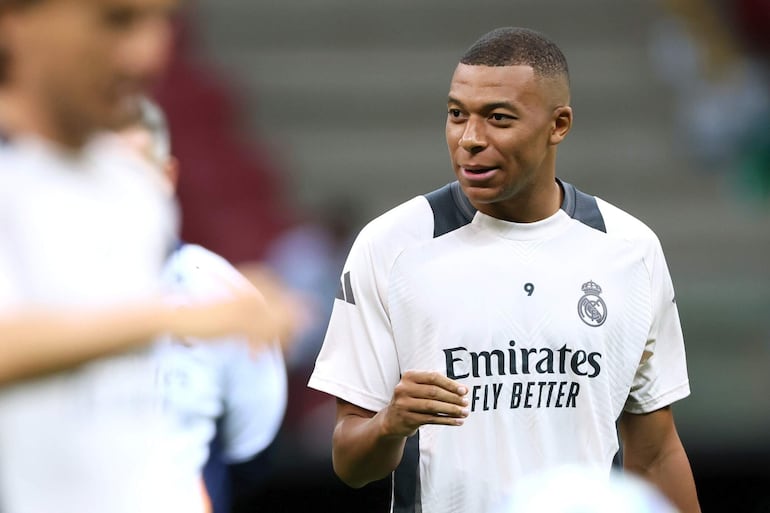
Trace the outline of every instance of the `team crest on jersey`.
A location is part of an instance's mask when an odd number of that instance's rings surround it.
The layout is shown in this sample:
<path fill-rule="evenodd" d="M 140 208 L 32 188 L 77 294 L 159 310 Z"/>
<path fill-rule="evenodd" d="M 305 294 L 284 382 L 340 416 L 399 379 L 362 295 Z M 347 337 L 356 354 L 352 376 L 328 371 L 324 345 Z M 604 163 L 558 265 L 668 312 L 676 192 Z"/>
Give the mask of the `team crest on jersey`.
<path fill-rule="evenodd" d="M 578 313 L 582 321 L 589 326 L 594 327 L 602 326 L 607 318 L 607 308 L 605 302 L 600 296 L 602 290 L 600 286 L 592 281 L 590 281 L 583 284 L 581 288 L 584 294 L 580 299 L 578 303 Z"/>

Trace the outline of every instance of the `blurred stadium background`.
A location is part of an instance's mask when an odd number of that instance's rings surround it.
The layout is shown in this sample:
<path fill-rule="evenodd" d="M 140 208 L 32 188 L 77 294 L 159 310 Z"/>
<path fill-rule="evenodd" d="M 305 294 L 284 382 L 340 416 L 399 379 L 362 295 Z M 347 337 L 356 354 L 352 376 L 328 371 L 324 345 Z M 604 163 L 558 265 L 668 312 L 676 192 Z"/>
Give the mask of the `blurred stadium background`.
<path fill-rule="evenodd" d="M 563 49 L 571 67 L 575 126 L 560 151 L 557 169 L 560 177 L 629 211 L 651 226 L 661 239 L 674 280 L 688 351 L 693 396 L 674 407 L 680 432 L 691 458 L 704 511 L 770 512 L 770 226 L 769 93 L 767 78 L 767 1 L 650 0 L 393 0 L 386 2 L 355 2 L 351 0 L 198 0 L 185 19 L 176 62 L 157 95 L 169 113 L 176 151 L 182 162 L 181 195 L 184 209 L 186 237 L 238 261 L 265 259 L 290 228 L 318 221 L 331 205 L 344 205 L 347 217 L 333 226 L 353 230 L 390 207 L 452 180 L 443 134 L 447 87 L 458 57 L 481 34 L 500 25 L 528 26 L 550 35 Z M 384 484 L 361 491 L 349 491 L 331 477 L 328 448 L 333 406 L 303 389 L 314 346 L 295 360 L 293 388 L 286 428 L 266 457 L 261 487 L 237 506 L 242 511 L 355 511 L 382 511 Z M 295 258 L 300 265 L 314 265 L 314 253 Z"/>

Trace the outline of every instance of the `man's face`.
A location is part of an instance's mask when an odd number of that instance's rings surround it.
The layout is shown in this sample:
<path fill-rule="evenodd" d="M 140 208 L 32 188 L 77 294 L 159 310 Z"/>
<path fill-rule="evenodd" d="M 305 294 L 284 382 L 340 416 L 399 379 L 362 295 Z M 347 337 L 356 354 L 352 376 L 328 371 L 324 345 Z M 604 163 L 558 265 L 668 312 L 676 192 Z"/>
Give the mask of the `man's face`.
<path fill-rule="evenodd" d="M 170 15 L 178 0 L 42 0 L 30 6 L 6 13 L 3 27 L 9 31 L 4 40 L 11 58 L 10 79 L 12 87 L 25 91 L 25 95 L 60 128 L 89 132 L 94 130 L 119 126 L 136 110 L 139 96 L 164 68 L 170 50 L 171 34 Z"/>
<path fill-rule="evenodd" d="M 487 214 L 504 219 L 510 218 L 511 206 L 537 188 L 554 187 L 555 146 L 561 139 L 560 125 L 564 122 L 564 107 L 559 105 L 559 91 L 548 81 L 536 76 L 531 66 L 505 66 L 495 67 L 458 64 L 450 85 L 446 126 L 446 139 L 455 173 L 462 188 L 476 208 Z"/>

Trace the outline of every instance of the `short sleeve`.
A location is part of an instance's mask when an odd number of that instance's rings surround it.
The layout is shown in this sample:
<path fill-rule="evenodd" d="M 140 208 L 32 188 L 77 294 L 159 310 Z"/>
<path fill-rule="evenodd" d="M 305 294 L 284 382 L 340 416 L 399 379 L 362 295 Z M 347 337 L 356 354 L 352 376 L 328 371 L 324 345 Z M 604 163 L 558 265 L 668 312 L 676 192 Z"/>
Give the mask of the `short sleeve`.
<path fill-rule="evenodd" d="M 394 389 L 400 378 L 399 366 L 386 303 L 389 271 L 393 260 L 373 246 L 369 231 L 365 228 L 354 243 L 343 270 L 329 325 L 324 342 L 309 382 L 310 387 L 327 393 L 371 411 L 378 411 L 387 405 Z"/>
<path fill-rule="evenodd" d="M 684 343 L 672 280 L 660 245 L 656 238 L 650 257 L 646 259 L 651 281 L 652 320 L 644 351 L 625 406 L 625 411 L 638 414 L 652 412 L 688 396 L 690 392 L 686 363 Z"/>
<path fill-rule="evenodd" d="M 225 375 L 224 396 L 225 414 L 221 424 L 224 459 L 229 463 L 237 463 L 250 459 L 269 446 L 278 432 L 286 409 L 288 389 L 285 365 L 280 347 L 274 344 L 255 355 L 250 354 L 247 345 L 243 343 L 234 347 L 230 357 L 223 369 Z"/>
<path fill-rule="evenodd" d="M 2 248 L 0 248 L 0 312 L 2 312 L 13 306 L 18 302 L 19 294 L 18 287 L 14 279 L 14 274 L 10 266 L 8 257 L 4 253 Z"/>
<path fill-rule="evenodd" d="M 16 305 L 22 299 L 20 286 L 18 282 L 18 276 L 19 270 L 14 268 L 12 265 L 13 260 L 11 251 L 14 245 L 8 230 L 9 221 L 6 217 L 8 214 L 4 208 L 0 208 L 0 315 L 6 310 Z"/>
<path fill-rule="evenodd" d="M 286 370 L 281 348 L 277 343 L 266 344 L 265 349 L 253 354 L 248 341 L 243 337 L 232 336 L 204 343 L 199 353 L 209 356 L 204 360 L 207 372 L 217 371 L 216 389 L 211 394 L 222 404 L 221 435 L 224 459 L 229 463 L 237 463 L 250 459 L 267 447 L 275 438 L 286 410 L 288 390 Z M 250 286 L 248 280 L 221 256 L 194 244 L 184 244 L 171 256 L 164 272 L 164 278 L 174 293 L 176 301 L 203 302 L 229 297 L 235 287 Z M 186 415 L 196 414 L 201 410 L 207 411 L 200 392 L 193 411 L 184 411 Z M 198 377 L 197 385 L 204 387 L 210 381 Z M 177 354 L 174 359 L 183 361 Z M 181 354 L 189 355 L 188 351 Z"/>

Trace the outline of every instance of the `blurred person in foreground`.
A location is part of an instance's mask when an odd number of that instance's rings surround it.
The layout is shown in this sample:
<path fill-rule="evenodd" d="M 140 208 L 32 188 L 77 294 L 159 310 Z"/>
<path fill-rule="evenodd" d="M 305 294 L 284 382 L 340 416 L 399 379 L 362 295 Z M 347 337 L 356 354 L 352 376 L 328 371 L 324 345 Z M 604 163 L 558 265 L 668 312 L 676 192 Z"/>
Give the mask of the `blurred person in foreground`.
<path fill-rule="evenodd" d="M 333 450 L 334 471 L 348 484 L 358 488 L 393 473 L 393 510 L 431 513 L 494 512 L 514 486 L 529 475 L 568 463 L 583 464 L 607 475 L 619 445 L 615 422 L 620 430 L 625 468 L 656 484 L 684 513 L 700 511 L 689 462 L 676 430 L 670 404 L 690 394 L 683 339 L 671 280 L 659 241 L 645 224 L 601 199 L 582 192 L 556 177 L 556 151 L 573 125 L 567 62 L 560 49 L 543 35 L 524 28 L 500 28 L 481 37 L 460 59 L 450 83 L 447 105 L 446 140 L 457 181 L 398 206 L 367 225 L 357 237 L 344 268 L 328 332 L 308 385 L 338 397 Z"/>
<path fill-rule="evenodd" d="M 288 387 L 282 348 L 277 341 L 254 350 L 243 335 L 230 335 L 207 344 L 193 338 L 170 335 L 161 339 L 155 350 L 160 363 L 160 383 L 163 393 L 163 407 L 172 417 L 177 434 L 173 437 L 180 450 L 179 459 L 202 473 L 206 464 L 206 488 L 211 498 L 214 513 L 229 511 L 229 498 L 226 465 L 245 465 L 267 447 L 276 436 L 286 408 Z M 164 282 L 174 296 L 187 303 L 200 303 L 228 298 L 234 288 L 248 287 L 248 279 L 222 257 L 198 245 L 180 242 L 167 261 L 163 273 Z M 150 167 L 168 181 L 169 187 L 175 188 L 180 164 L 171 154 L 169 133 L 164 114 L 158 106 L 149 100 L 143 100 L 138 120 L 118 132 L 120 137 Z M 210 455 L 209 448 L 216 433 L 218 442 Z"/>
<path fill-rule="evenodd" d="M 117 128 L 136 112 L 140 94 L 162 69 L 168 54 L 171 15 L 177 0 L 0 0 L 0 363 L 0 510 L 4 513 L 90 513 L 203 511 L 200 478 L 175 459 L 170 419 L 162 411 L 155 363 L 147 344 L 165 332 L 180 337 L 212 338 L 240 332 L 256 343 L 274 338 L 289 322 L 252 287 L 235 288 L 228 300 L 183 306 L 172 304 L 160 292 L 160 270 L 175 241 L 176 217 L 171 194 L 113 137 L 104 136 L 101 130 Z"/>
<path fill-rule="evenodd" d="M 565 465 L 536 474 L 525 479 L 517 485 L 511 495 L 512 499 L 505 506 L 495 513 L 679 513 L 676 508 L 648 483 L 630 474 L 614 472 L 609 476 L 592 468 L 575 465 Z"/>

